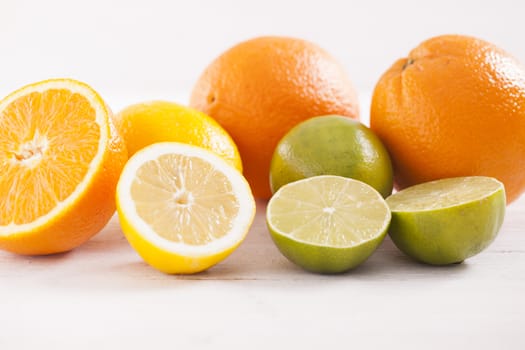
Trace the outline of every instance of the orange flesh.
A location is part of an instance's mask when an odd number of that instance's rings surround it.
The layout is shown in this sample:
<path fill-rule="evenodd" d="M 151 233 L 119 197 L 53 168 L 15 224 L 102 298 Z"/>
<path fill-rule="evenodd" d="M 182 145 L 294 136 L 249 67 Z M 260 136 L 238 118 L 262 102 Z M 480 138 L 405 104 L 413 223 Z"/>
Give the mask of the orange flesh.
<path fill-rule="evenodd" d="M 91 162 L 97 153 L 100 134 L 100 126 L 96 121 L 96 113 L 87 99 L 81 95 L 65 89 L 52 89 L 44 92 L 33 92 L 17 99 L 7 106 L 0 115 L 0 201 L 0 226 L 6 226 L 12 224 L 20 225 L 32 222 L 48 213 L 62 201 L 72 194 L 77 186 L 85 177 Z"/>

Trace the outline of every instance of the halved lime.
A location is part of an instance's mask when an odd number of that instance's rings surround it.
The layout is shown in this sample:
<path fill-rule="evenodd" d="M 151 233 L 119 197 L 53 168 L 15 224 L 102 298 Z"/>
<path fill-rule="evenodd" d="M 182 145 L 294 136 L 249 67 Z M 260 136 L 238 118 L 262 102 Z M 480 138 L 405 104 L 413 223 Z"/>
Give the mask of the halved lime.
<path fill-rule="evenodd" d="M 503 222 L 505 210 L 505 193 L 503 184 L 492 177 L 473 176 L 444 179 L 420 184 L 401 191 L 387 198 L 387 202 L 392 212 L 392 220 L 389 231 L 390 236 L 399 249 L 415 259 L 429 264 L 442 265 L 460 262 L 481 252 L 494 240 Z"/>
<path fill-rule="evenodd" d="M 293 262 L 307 270 L 322 273 L 340 273 L 353 268 L 365 261 L 382 241 L 386 233 L 391 217 L 390 211 L 384 199 L 374 188 L 360 181 L 340 176 L 325 175 L 308 178 L 287 184 L 280 188 L 270 200 L 267 207 L 267 224 L 273 240 L 283 255 Z"/>

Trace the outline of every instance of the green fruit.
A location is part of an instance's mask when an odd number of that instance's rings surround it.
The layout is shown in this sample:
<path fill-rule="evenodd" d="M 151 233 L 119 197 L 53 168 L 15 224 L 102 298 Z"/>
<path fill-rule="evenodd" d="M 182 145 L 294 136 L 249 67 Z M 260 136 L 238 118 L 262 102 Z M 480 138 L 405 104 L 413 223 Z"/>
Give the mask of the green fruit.
<path fill-rule="evenodd" d="M 387 202 L 392 212 L 392 220 L 389 233 L 396 246 L 406 254 L 422 262 L 435 265 L 442 265 L 460 262 L 481 252 L 494 240 L 503 222 L 505 210 L 505 193 L 503 184 L 496 179 L 488 177 L 475 176 L 444 179 L 420 184 L 403 190 L 387 198 Z"/>
<path fill-rule="evenodd" d="M 388 206 L 380 194 L 370 186 L 362 182 L 344 177 L 328 176 L 316 176 L 290 183 L 280 188 L 270 200 L 267 207 L 267 224 L 273 240 L 283 255 L 293 262 L 307 270 L 320 273 L 340 273 L 358 266 L 370 256 L 385 237 L 391 216 Z"/>
<path fill-rule="evenodd" d="M 393 173 L 389 154 L 377 136 L 368 128 L 359 122 L 346 117 L 332 115 L 308 119 L 291 129 L 279 142 L 272 157 L 270 171 L 270 183 L 273 194 L 282 186 L 291 182 L 318 175 L 336 175 L 351 178 L 362 181 L 373 187 L 385 197 L 391 194 L 393 186 Z"/>

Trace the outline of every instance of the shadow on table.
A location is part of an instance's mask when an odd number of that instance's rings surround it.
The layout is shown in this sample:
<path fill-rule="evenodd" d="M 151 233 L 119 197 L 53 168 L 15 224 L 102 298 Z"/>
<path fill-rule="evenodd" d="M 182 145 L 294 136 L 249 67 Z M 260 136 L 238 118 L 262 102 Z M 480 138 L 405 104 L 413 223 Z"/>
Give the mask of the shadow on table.
<path fill-rule="evenodd" d="M 442 276 L 446 278 L 456 275 L 460 275 L 466 272 L 469 268 L 468 263 L 455 264 L 442 266 L 433 266 L 419 262 L 407 256 L 397 249 L 388 236 L 387 236 L 382 244 L 366 262 L 354 270 L 348 272 L 347 274 L 356 277 L 367 279 L 376 277 L 378 279 L 384 278 L 402 280 L 408 280 L 414 278 L 419 280 L 426 279 L 436 280 L 436 276 Z"/>
<path fill-rule="evenodd" d="M 294 282 L 323 280 L 328 281 L 345 281 L 349 283 L 379 283 L 383 281 L 401 281 L 413 279 L 423 280 L 427 279 L 436 284 L 440 278 L 448 279 L 456 275 L 464 274 L 469 268 L 468 263 L 442 267 L 429 266 L 416 262 L 402 254 L 393 244 L 388 236 L 379 248 L 365 263 L 353 270 L 340 275 L 321 275 L 308 272 L 295 265 L 282 256 L 271 240 L 261 216 L 261 208 L 257 218 L 247 238 L 235 252 L 225 260 L 209 270 L 198 274 L 185 276 L 164 274 L 147 265 L 132 249 L 123 235 L 115 217 L 103 232 L 82 246 L 68 253 L 37 257 L 24 257 L 1 252 L 0 261 L 7 270 L 0 270 L 0 276 L 9 277 L 11 271 L 13 276 L 10 282 L 47 286 L 54 288 L 76 288 L 93 290 L 104 289 L 115 289 L 138 290 L 164 288 L 172 288 L 183 285 L 182 281 L 274 281 Z"/>

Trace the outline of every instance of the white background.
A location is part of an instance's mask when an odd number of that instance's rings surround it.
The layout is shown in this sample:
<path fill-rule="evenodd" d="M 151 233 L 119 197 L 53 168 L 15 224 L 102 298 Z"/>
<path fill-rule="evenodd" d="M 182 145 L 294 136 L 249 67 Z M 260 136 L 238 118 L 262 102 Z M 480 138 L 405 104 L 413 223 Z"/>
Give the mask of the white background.
<path fill-rule="evenodd" d="M 477 1 L 442 0 L 429 2 L 404 0 L 388 1 L 299 0 L 229 1 L 96 0 L 84 1 L 55 0 L 0 0 L 0 96 L 30 82 L 53 77 L 72 77 L 89 83 L 102 94 L 114 109 L 119 109 L 124 104 L 159 98 L 174 99 L 184 104 L 194 83 L 207 64 L 223 51 L 240 41 L 262 35 L 283 35 L 299 37 L 315 42 L 329 51 L 344 64 L 355 86 L 361 91 L 370 91 L 382 73 L 398 58 L 404 56 L 422 41 L 434 35 L 456 33 L 473 35 L 495 43 L 525 62 L 525 14 L 523 2 L 515 0 Z M 362 106 L 362 111 L 366 113 L 369 106 Z"/>

